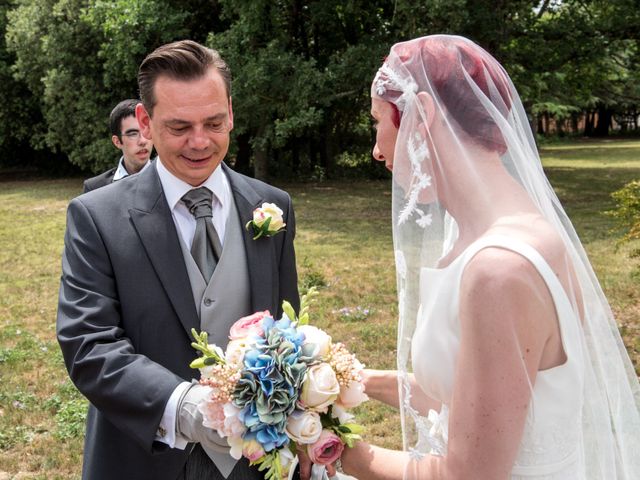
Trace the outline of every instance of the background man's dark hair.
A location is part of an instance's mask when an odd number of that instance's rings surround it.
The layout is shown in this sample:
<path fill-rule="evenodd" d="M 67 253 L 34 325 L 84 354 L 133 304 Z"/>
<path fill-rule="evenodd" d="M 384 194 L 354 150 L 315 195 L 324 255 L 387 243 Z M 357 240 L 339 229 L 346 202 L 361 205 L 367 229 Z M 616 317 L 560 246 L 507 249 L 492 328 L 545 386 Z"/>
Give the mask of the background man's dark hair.
<path fill-rule="evenodd" d="M 141 102 L 137 99 L 128 99 L 120 102 L 115 106 L 110 115 L 109 121 L 111 134 L 117 136 L 122 141 L 121 123 L 124 118 L 131 116 L 135 116 L 135 106 Z"/>
<path fill-rule="evenodd" d="M 138 73 L 138 82 L 140 97 L 143 105 L 151 117 L 156 101 L 153 90 L 157 77 L 166 76 L 174 80 L 188 81 L 203 77 L 207 72 L 209 68 L 214 67 L 221 75 L 225 85 L 227 96 L 231 95 L 231 73 L 229 67 L 217 51 L 190 40 L 183 40 L 161 46 L 146 57 L 140 66 Z"/>

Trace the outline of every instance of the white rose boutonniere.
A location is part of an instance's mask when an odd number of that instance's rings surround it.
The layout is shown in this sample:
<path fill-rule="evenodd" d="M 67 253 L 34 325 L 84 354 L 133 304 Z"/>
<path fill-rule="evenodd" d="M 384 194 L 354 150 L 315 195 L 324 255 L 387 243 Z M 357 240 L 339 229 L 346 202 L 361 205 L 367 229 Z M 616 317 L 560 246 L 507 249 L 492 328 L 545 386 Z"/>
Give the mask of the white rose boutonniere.
<path fill-rule="evenodd" d="M 286 225 L 283 220 L 283 212 L 276 204 L 264 202 L 261 207 L 255 209 L 253 213 L 253 219 L 246 224 L 246 230 L 253 230 L 254 235 L 253 239 L 255 240 L 263 236 L 268 237 L 273 236 L 283 231 Z"/>

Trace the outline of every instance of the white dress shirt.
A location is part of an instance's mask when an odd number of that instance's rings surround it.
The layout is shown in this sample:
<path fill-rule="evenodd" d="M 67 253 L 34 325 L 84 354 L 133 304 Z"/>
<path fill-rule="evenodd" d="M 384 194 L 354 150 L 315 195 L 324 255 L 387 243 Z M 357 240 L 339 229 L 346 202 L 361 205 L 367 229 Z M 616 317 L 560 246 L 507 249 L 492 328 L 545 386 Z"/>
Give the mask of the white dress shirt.
<path fill-rule="evenodd" d="M 118 166 L 114 174 L 112 181 L 114 182 L 123 178 L 131 174 L 126 170 L 124 163 L 124 156 L 121 156 L 119 161 Z M 147 168 L 151 163 L 151 159 L 141 168 L 140 172 Z"/>
<path fill-rule="evenodd" d="M 189 190 L 204 186 L 213 192 L 212 207 L 213 216 L 212 221 L 220 239 L 221 245 L 224 245 L 225 228 L 226 222 L 229 216 L 231 200 L 231 188 L 227 178 L 220 166 L 198 187 L 194 187 L 173 175 L 163 164 L 159 156 L 154 163 L 158 173 L 167 202 L 171 210 L 175 226 L 186 246 L 190 248 L 194 237 L 196 226 L 196 219 L 189 211 L 181 199 Z M 184 382 L 177 386 L 166 405 L 155 439 L 174 448 L 184 449 L 188 443 L 186 439 L 176 434 L 176 417 L 178 402 L 185 390 L 190 386 L 190 382 Z"/>

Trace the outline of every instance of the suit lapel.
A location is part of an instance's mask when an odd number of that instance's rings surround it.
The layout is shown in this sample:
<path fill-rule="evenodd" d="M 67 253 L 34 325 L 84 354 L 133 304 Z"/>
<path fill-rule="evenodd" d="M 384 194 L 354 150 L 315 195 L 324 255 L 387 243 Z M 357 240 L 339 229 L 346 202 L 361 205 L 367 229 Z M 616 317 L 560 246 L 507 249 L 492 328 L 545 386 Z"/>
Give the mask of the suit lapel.
<path fill-rule="evenodd" d="M 188 275 L 185 265 L 175 225 L 158 176 L 156 169 L 154 165 L 138 174 L 138 184 L 133 208 L 129 210 L 133 224 L 141 240 L 147 255 L 171 302 L 179 319 L 190 338 L 192 328 L 200 329 L 198 316 L 194 303 Z"/>
<path fill-rule="evenodd" d="M 243 237 L 248 265 L 251 290 L 251 304 L 254 311 L 269 309 L 275 314 L 278 308 L 276 292 L 277 278 L 277 269 L 275 253 L 273 242 L 268 238 L 253 239 L 253 234 L 245 229 L 245 224 L 253 218 L 253 211 L 265 201 L 242 176 L 232 170 L 224 164 L 221 165 L 229 181 L 243 229 Z"/>

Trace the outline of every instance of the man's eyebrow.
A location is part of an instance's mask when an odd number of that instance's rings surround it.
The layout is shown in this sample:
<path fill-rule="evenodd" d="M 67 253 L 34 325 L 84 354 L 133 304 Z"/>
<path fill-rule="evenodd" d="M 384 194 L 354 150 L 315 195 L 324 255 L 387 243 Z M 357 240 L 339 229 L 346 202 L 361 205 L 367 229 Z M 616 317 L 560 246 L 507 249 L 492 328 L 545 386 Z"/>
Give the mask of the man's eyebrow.
<path fill-rule="evenodd" d="M 166 121 L 165 120 L 165 124 L 169 124 L 176 125 L 174 124 L 187 125 L 191 124 L 188 121 L 179 119 L 170 119 Z"/>
<path fill-rule="evenodd" d="M 224 119 L 227 115 L 227 113 L 226 112 L 222 113 L 219 113 L 213 116 L 205 118 L 205 122 L 214 121 L 218 121 Z"/>
<path fill-rule="evenodd" d="M 172 125 L 191 125 L 192 122 L 185 120 L 179 119 L 174 119 L 166 120 L 165 124 Z M 227 116 L 226 112 L 222 113 L 219 113 L 215 115 L 205 118 L 204 122 L 218 121 L 222 120 Z"/>

